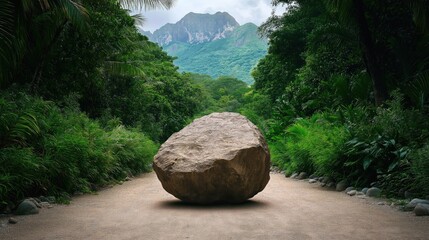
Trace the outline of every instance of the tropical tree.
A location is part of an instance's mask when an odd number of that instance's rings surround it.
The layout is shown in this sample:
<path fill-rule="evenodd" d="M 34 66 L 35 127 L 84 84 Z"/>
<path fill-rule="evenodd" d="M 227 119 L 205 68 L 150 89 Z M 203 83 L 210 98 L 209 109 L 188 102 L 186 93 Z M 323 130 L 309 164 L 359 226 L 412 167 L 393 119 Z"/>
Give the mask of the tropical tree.
<path fill-rule="evenodd" d="M 12 82 L 23 81 L 30 82 L 35 85 L 40 80 L 41 70 L 46 61 L 46 57 L 67 25 L 71 24 L 80 29 L 84 29 L 88 16 L 87 12 L 80 0 L 45 0 L 41 1 L 25 0 L 20 1 L 8 0 L 3 0 L 0 5 L 0 87 L 4 87 Z M 125 8 L 157 8 L 161 7 L 166 8 L 170 8 L 174 0 L 114 0 L 116 3 Z M 25 79 L 20 79 L 19 73 L 24 63 L 25 60 L 26 67 L 32 69 L 30 73 L 26 73 Z"/>

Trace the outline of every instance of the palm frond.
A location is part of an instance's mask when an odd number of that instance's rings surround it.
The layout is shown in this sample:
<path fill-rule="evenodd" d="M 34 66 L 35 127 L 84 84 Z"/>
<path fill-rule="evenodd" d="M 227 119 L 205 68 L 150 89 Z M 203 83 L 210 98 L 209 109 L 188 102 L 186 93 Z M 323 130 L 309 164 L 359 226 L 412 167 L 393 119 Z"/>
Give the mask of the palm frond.
<path fill-rule="evenodd" d="M 409 96 L 415 104 L 416 104 L 418 108 L 422 109 L 429 98 L 429 71 L 426 71 L 428 72 L 421 73 L 417 75 L 415 79 L 410 85 L 407 90 Z"/>
<path fill-rule="evenodd" d="M 133 18 L 134 22 L 134 23 L 136 26 L 140 26 L 144 25 L 144 24 L 146 20 L 144 16 L 140 14 L 135 14 L 130 16 Z"/>
<path fill-rule="evenodd" d="M 354 11 L 355 10 L 353 6 L 353 0 L 325 0 L 325 3 L 327 7 L 327 9 L 337 14 L 342 22 L 349 22 L 353 21 Z"/>
<path fill-rule="evenodd" d="M 13 63 L 13 59 L 16 53 L 13 47 L 13 43 L 15 39 L 14 30 L 15 26 L 14 19 L 15 10 L 13 2 L 9 1 L 10 0 L 5 0 L 0 3 L 0 87 L 5 80 L 7 72 L 6 68 L 10 65 L 12 59 Z"/>
<path fill-rule="evenodd" d="M 120 5 L 124 8 L 129 9 L 142 9 L 144 8 L 146 10 L 150 9 L 163 8 L 167 9 L 171 8 L 175 0 L 119 0 Z"/>
<path fill-rule="evenodd" d="M 413 12 L 413 17 L 414 21 L 419 28 L 423 33 L 429 33 L 429 0 L 414 0 L 410 1 L 411 8 Z"/>
<path fill-rule="evenodd" d="M 132 76 L 145 77 L 145 73 L 139 68 L 135 66 L 130 63 L 117 61 L 106 61 L 104 65 L 105 65 L 103 71 L 107 74 L 111 75 L 128 76 Z"/>
<path fill-rule="evenodd" d="M 71 0 L 45 0 L 50 2 L 50 6 L 53 6 L 52 10 L 54 10 L 62 12 L 64 16 L 70 20 L 73 24 L 79 28 L 85 27 L 84 26 L 88 18 L 88 13 L 86 9 L 79 3 L 75 1 Z"/>
<path fill-rule="evenodd" d="M 36 117 L 33 114 L 29 113 L 25 113 L 21 116 L 20 116 L 17 122 L 11 129 L 10 137 L 11 137 L 13 141 L 22 145 L 25 145 L 25 141 L 34 136 L 35 136 L 39 135 L 41 131 Z"/>

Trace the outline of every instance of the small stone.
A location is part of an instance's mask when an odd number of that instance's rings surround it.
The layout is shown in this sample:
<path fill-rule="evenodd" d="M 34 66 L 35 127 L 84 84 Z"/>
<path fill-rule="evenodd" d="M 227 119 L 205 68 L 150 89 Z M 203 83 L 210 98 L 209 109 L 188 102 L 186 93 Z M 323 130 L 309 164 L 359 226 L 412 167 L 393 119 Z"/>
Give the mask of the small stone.
<path fill-rule="evenodd" d="M 328 177 L 323 177 L 322 181 L 320 182 L 327 184 L 330 182 L 332 182 L 332 180 Z"/>
<path fill-rule="evenodd" d="M 39 202 L 33 198 L 28 198 L 27 200 L 31 201 L 32 202 L 39 208 L 43 207 L 39 204 Z"/>
<path fill-rule="evenodd" d="M 356 194 L 358 196 L 366 195 L 362 192 L 358 191 Z"/>
<path fill-rule="evenodd" d="M 293 173 L 290 177 L 290 178 L 295 179 L 297 178 L 299 174 L 297 173 Z"/>
<path fill-rule="evenodd" d="M 416 199 L 412 199 L 406 206 L 405 204 L 404 210 L 408 211 L 412 211 L 418 204 L 429 204 L 429 200 L 420 199 L 418 198 L 414 198 Z"/>
<path fill-rule="evenodd" d="M 309 176 L 309 179 L 317 179 L 318 177 L 314 174 L 313 174 Z"/>
<path fill-rule="evenodd" d="M 46 197 L 45 196 L 41 196 L 38 198 L 42 201 L 40 202 L 44 202 L 55 203 L 56 200 L 54 196 L 50 196 Z"/>
<path fill-rule="evenodd" d="M 358 198 L 363 199 L 367 199 L 367 196 L 365 195 L 359 195 Z"/>
<path fill-rule="evenodd" d="M 414 212 L 416 216 L 428 216 L 429 214 L 429 204 L 419 203 L 418 203 L 414 209 Z"/>
<path fill-rule="evenodd" d="M 321 187 L 325 187 L 327 184 L 322 182 L 320 184 Z"/>
<path fill-rule="evenodd" d="M 372 187 L 368 189 L 366 193 L 366 196 L 371 197 L 380 197 L 381 195 L 381 190 L 378 188 L 376 187 Z"/>
<path fill-rule="evenodd" d="M 39 203 L 41 204 L 43 208 L 48 208 L 52 205 L 48 202 L 43 202 Z"/>
<path fill-rule="evenodd" d="M 297 178 L 300 180 L 305 179 L 309 176 L 308 175 L 306 172 L 301 172 L 298 176 Z"/>
<path fill-rule="evenodd" d="M 39 213 L 39 209 L 38 208 L 34 203 L 33 201 L 27 199 L 20 203 L 15 213 L 15 214 L 20 215 L 38 214 Z"/>
<path fill-rule="evenodd" d="M 336 184 L 336 191 L 343 191 L 347 188 L 348 184 L 347 179 L 346 181 L 345 179 L 341 181 Z"/>
<path fill-rule="evenodd" d="M 377 205 L 385 205 L 385 202 L 378 202 Z"/>
<path fill-rule="evenodd" d="M 355 196 L 357 193 L 357 191 L 355 190 L 350 190 L 352 191 L 348 191 L 347 194 L 347 195 L 351 196 Z"/>
<path fill-rule="evenodd" d="M 125 180 L 126 181 L 131 181 L 131 178 L 130 177 L 126 177 Z"/>
<path fill-rule="evenodd" d="M 317 182 L 317 180 L 313 179 L 309 179 L 309 183 L 311 183 L 312 184 Z"/>
<path fill-rule="evenodd" d="M 344 192 L 347 193 L 353 190 L 355 190 L 355 188 L 353 187 L 347 187 Z"/>
<path fill-rule="evenodd" d="M 335 183 L 333 182 L 329 182 L 326 186 L 329 188 L 334 188 L 335 187 Z"/>
<path fill-rule="evenodd" d="M 18 220 L 14 218 L 10 217 L 12 218 L 9 218 L 8 223 L 13 224 L 14 224 L 18 223 Z"/>
<path fill-rule="evenodd" d="M 363 188 L 361 192 L 365 194 L 366 194 L 369 188 Z"/>

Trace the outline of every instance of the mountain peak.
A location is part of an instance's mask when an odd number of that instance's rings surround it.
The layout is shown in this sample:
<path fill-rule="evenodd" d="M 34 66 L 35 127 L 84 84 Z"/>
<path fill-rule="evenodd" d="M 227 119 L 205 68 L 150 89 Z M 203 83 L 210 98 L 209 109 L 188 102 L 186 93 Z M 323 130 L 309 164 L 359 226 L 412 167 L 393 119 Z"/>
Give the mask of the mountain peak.
<path fill-rule="evenodd" d="M 232 31 L 240 25 L 228 12 L 218 12 L 214 14 L 205 14 L 190 12 L 175 24 L 167 24 L 154 32 L 152 36 L 147 36 L 153 41 L 162 46 L 166 46 L 175 42 L 182 42 L 192 44 L 197 44 L 214 41 L 220 39 L 226 38 Z"/>

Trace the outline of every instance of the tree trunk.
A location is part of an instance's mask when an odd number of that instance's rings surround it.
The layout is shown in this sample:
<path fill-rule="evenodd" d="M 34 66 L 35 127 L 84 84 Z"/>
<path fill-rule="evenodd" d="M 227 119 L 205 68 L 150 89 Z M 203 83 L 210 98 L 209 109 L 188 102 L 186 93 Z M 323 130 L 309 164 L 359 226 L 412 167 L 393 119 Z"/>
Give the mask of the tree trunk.
<path fill-rule="evenodd" d="M 375 45 L 370 31 L 368 25 L 365 15 L 365 6 L 362 0 L 353 0 L 355 12 L 356 20 L 359 32 L 359 40 L 361 47 L 362 52 L 367 70 L 372 80 L 375 100 L 376 105 L 379 106 L 387 99 L 388 95 L 387 88 L 385 82 L 383 78 L 383 74 L 378 61 L 375 49 Z"/>

